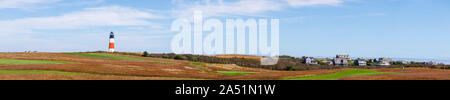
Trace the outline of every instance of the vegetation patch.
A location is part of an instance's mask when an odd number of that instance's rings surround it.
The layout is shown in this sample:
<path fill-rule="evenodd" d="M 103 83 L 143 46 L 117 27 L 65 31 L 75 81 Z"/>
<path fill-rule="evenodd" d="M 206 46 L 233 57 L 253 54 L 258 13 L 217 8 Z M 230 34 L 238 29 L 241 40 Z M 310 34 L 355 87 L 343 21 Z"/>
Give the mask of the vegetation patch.
<path fill-rule="evenodd" d="M 176 63 L 172 63 L 160 62 L 151 62 L 151 64 L 156 64 L 169 65 L 174 65 Z"/>
<path fill-rule="evenodd" d="M 409 69 L 405 67 L 404 67 L 401 67 L 397 68 L 392 68 L 395 69 L 402 69 L 400 70 Z"/>
<path fill-rule="evenodd" d="M 36 70 L 0 70 L 0 74 L 51 74 L 66 75 L 96 75 L 94 74 L 82 73 L 66 72 L 56 71 L 52 71 Z"/>
<path fill-rule="evenodd" d="M 203 65 L 205 63 L 197 62 L 191 62 L 192 65 L 199 66 Z"/>
<path fill-rule="evenodd" d="M 82 56 L 97 58 L 111 59 L 120 60 L 152 60 L 154 59 L 140 58 L 135 57 L 121 56 L 108 54 L 92 53 L 69 53 L 67 54 Z"/>
<path fill-rule="evenodd" d="M 36 64 L 73 64 L 75 63 L 69 62 L 55 61 L 39 60 L 28 60 L 12 59 L 0 59 L 0 64 L 4 64 L 17 65 L 21 65 Z"/>
<path fill-rule="evenodd" d="M 233 71 L 217 71 L 217 73 L 219 73 L 231 76 L 244 75 L 249 74 L 253 74 L 258 72 L 247 72 Z"/>
<path fill-rule="evenodd" d="M 347 70 L 334 73 L 330 74 L 322 75 L 316 75 L 310 76 L 298 77 L 286 78 L 283 80 L 336 80 L 340 78 L 346 77 L 359 76 L 366 76 L 373 75 L 388 74 L 392 72 L 382 72 L 369 70 L 357 69 L 353 69 L 351 70 Z"/>

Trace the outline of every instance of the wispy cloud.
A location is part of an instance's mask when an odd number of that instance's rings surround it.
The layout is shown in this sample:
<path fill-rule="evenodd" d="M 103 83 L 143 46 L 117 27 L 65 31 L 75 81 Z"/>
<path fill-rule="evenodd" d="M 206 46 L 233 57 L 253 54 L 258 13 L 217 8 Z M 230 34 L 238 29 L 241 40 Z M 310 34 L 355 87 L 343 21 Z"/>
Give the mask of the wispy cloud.
<path fill-rule="evenodd" d="M 162 18 L 161 16 L 148 12 L 126 7 L 118 6 L 104 6 L 106 7 L 89 8 L 83 9 L 85 10 L 65 14 L 58 16 L 46 17 L 28 18 L 9 20 L 0 21 L 0 28 L 6 28 L 11 29 L 20 28 L 20 30 L 51 29 L 74 29 L 90 27 L 113 26 L 129 26 L 150 25 L 154 24 L 147 19 L 155 19 Z"/>
<path fill-rule="evenodd" d="M 176 15 L 181 15 L 181 17 L 186 17 L 186 15 L 192 15 L 194 11 L 198 10 L 203 11 L 205 17 L 206 16 L 213 16 L 234 15 L 247 15 L 258 14 L 262 12 L 279 10 L 283 7 L 276 2 L 277 1 L 269 0 L 241 0 L 234 2 L 225 2 L 218 0 L 220 1 L 214 2 L 206 2 L 195 4 L 194 5 L 186 3 L 182 4 L 180 4 L 180 10 L 175 11 Z"/>
<path fill-rule="evenodd" d="M 65 0 L 65 2 L 59 3 L 56 5 L 61 6 L 76 6 L 87 5 L 91 5 L 96 4 L 103 3 L 107 0 Z"/>
<path fill-rule="evenodd" d="M 238 0 L 233 2 L 220 0 L 204 0 L 200 2 L 187 2 L 183 0 L 173 0 L 173 3 L 178 4 L 178 8 L 173 11 L 175 16 L 182 17 L 190 17 L 194 11 L 203 11 L 204 16 L 208 17 L 209 16 L 218 16 L 231 15 L 248 16 L 252 16 L 269 12 L 274 11 L 279 11 L 290 8 L 295 7 L 299 7 L 316 6 L 320 5 L 333 6 L 339 5 L 345 1 L 343 0 Z"/>
<path fill-rule="evenodd" d="M 285 0 L 288 4 L 289 5 L 293 7 L 298 7 L 311 6 L 322 5 L 326 5 L 335 6 L 340 4 L 344 2 L 344 0 Z"/>
<path fill-rule="evenodd" d="M 13 8 L 28 9 L 28 8 L 33 7 L 39 4 L 47 4 L 59 2 L 62 0 L 0 0 L 0 9 L 3 8 Z"/>

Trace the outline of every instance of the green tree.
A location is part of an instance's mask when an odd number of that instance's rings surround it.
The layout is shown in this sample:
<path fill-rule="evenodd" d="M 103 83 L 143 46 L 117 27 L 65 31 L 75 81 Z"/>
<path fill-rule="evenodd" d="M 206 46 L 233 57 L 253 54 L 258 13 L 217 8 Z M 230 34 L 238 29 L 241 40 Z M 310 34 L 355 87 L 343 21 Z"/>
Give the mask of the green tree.
<path fill-rule="evenodd" d="M 193 57 L 192 56 L 191 61 L 199 61 L 199 58 L 195 57 Z"/>
<path fill-rule="evenodd" d="M 356 61 L 354 60 L 348 60 L 348 66 L 356 66 Z"/>
<path fill-rule="evenodd" d="M 179 60 L 188 60 L 188 58 L 182 55 L 176 55 L 174 59 Z"/>
<path fill-rule="evenodd" d="M 290 65 L 288 65 L 287 67 L 286 65 L 286 70 L 289 71 L 295 71 L 294 66 Z"/>
<path fill-rule="evenodd" d="M 145 57 L 149 57 L 149 53 L 146 51 L 145 50 L 142 56 Z"/>

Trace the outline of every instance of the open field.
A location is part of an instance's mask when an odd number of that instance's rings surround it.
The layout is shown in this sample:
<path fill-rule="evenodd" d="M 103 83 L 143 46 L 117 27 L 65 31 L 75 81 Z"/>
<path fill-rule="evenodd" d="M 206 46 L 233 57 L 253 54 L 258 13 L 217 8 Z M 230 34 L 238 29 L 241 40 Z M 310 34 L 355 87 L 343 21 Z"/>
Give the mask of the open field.
<path fill-rule="evenodd" d="M 334 73 L 329 74 L 319 75 L 305 76 L 299 77 L 285 78 L 285 80 L 336 80 L 345 77 L 350 77 L 363 76 L 380 75 L 385 74 L 389 74 L 393 72 L 382 72 L 369 70 L 357 69 L 352 69 L 350 70 L 346 70 Z"/>
<path fill-rule="evenodd" d="M 55 61 L 39 60 L 28 60 L 12 59 L 0 59 L 0 64 L 4 64 L 19 65 L 35 64 L 72 64 L 69 62 Z"/>
<path fill-rule="evenodd" d="M 53 71 L 36 70 L 0 70 L 0 74 L 50 74 L 65 75 L 93 75 L 95 74 L 79 73 L 69 72 Z"/>
<path fill-rule="evenodd" d="M 68 54 L 82 56 L 90 57 L 99 58 L 109 59 L 120 60 L 153 60 L 151 59 L 139 58 L 135 57 L 121 56 L 119 56 L 111 54 L 107 54 L 93 53 L 66 53 Z"/>
<path fill-rule="evenodd" d="M 243 75 L 256 73 L 258 72 L 246 72 L 232 71 L 216 71 L 219 73 L 232 76 L 241 75 Z"/>
<path fill-rule="evenodd" d="M 244 55 L 240 55 L 234 54 L 236 55 L 217 55 L 214 57 L 225 58 L 238 58 L 253 59 L 257 59 L 258 60 L 262 58 L 258 56 L 252 56 Z"/>
<path fill-rule="evenodd" d="M 231 64 L 214 64 L 167 59 L 153 58 L 146 58 L 137 56 L 105 53 L 0 53 L 0 79 L 5 80 L 286 80 L 368 80 L 450 80 L 450 70 L 422 68 L 412 68 L 402 69 L 388 68 L 364 70 L 360 69 L 345 69 L 323 70 L 295 71 L 282 71 L 244 67 Z"/>

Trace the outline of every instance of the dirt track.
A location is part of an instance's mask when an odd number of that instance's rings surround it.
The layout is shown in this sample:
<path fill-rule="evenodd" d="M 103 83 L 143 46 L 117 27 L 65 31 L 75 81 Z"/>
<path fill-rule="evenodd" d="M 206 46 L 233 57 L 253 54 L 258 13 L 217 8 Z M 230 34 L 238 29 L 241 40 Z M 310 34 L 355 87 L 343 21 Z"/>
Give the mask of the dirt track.
<path fill-rule="evenodd" d="M 189 79 L 210 79 L 229 80 L 238 79 L 275 80 L 288 77 L 295 77 L 309 75 L 314 75 L 327 74 L 343 70 L 345 69 L 333 70 L 323 70 L 301 71 L 278 71 L 255 68 L 242 67 L 234 65 L 214 64 L 206 64 L 199 66 L 194 65 L 187 61 L 153 58 L 144 58 L 150 60 L 119 60 L 87 57 L 60 53 L 0 53 L 0 58 L 34 60 L 46 60 L 59 61 L 74 62 L 77 64 L 48 64 L 42 65 L 38 64 L 34 65 L 0 65 L 0 70 L 43 70 L 58 71 L 97 74 L 88 76 L 78 75 L 62 75 L 40 74 L 0 74 L 0 79 L 5 79 L 9 80 L 13 79 L 30 80 L 28 79 L 47 80 L 166 80 Z M 396 72 L 400 72 L 396 74 L 359 77 L 348 77 L 342 79 L 348 79 L 355 80 L 361 79 L 365 80 L 368 79 L 380 80 L 389 79 L 450 79 L 450 71 L 446 70 L 412 68 L 407 70 L 393 69 L 376 69 L 380 71 Z M 231 76 L 218 73 L 215 71 L 235 71 L 256 72 L 258 73 L 243 75 Z"/>

